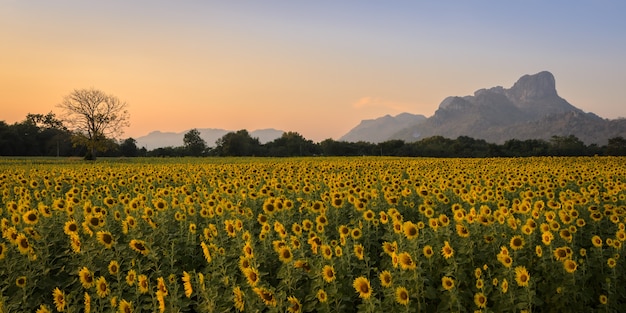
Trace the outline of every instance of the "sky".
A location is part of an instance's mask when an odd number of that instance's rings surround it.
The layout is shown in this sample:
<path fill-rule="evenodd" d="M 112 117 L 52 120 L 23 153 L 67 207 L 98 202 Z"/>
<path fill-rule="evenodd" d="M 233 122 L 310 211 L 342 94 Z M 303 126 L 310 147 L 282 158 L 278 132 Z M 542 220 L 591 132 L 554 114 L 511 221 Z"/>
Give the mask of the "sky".
<path fill-rule="evenodd" d="M 95 88 L 117 97 L 128 104 L 131 122 L 121 138 L 138 138 L 154 130 L 180 132 L 195 128 L 247 129 L 251 131 L 268 128 L 297 132 L 306 138 L 318 142 L 328 138 L 338 139 L 363 120 L 405 112 L 432 116 L 445 97 L 470 95 L 478 89 L 499 86 L 510 88 L 521 76 L 547 70 L 555 75 L 557 92 L 576 107 L 606 118 L 626 117 L 626 105 L 623 94 L 626 78 L 626 2 L 622 1 L 330 1 L 206 1 L 194 0 L 168 1 L 0 0 L 0 119 L 10 124 L 23 121 L 28 113 L 62 113 L 56 105 L 75 89 Z"/>

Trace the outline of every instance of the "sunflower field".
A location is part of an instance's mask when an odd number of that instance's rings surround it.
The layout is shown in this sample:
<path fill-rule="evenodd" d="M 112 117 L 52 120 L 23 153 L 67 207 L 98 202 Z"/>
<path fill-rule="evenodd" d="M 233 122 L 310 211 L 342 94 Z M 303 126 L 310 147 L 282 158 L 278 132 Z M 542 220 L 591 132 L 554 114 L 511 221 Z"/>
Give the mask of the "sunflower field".
<path fill-rule="evenodd" d="M 621 256 L 626 234 L 626 158 L 606 157 L 566 158 L 475 159 L 383 158 L 379 157 L 321 158 L 206 158 L 101 160 L 93 163 L 63 159 L 0 159 L 0 312 L 480 312 L 618 312 L 626 303 L 626 260 Z"/>

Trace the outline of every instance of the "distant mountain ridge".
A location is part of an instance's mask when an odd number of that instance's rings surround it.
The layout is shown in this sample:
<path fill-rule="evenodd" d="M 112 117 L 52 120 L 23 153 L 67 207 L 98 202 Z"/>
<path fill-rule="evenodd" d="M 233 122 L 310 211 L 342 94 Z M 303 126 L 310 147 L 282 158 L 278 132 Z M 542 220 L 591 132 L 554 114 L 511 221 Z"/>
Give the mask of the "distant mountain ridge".
<path fill-rule="evenodd" d="M 494 143 L 501 144 L 510 139 L 541 139 L 548 140 L 553 136 L 565 136 L 574 135 L 587 144 L 605 145 L 609 138 L 620 136 L 626 137 L 626 119 L 607 120 L 592 113 L 586 113 L 574 106 L 558 95 L 554 76 L 550 72 L 545 71 L 532 75 L 523 75 L 509 90 L 500 86 L 487 89 L 479 89 L 471 96 L 460 97 L 456 96 L 448 97 L 442 101 L 434 115 L 406 126 L 384 139 L 376 131 L 368 132 L 362 126 L 363 122 L 342 137 L 354 141 L 379 142 L 394 139 L 399 139 L 410 142 L 433 136 L 441 136 L 454 139 L 460 136 L 466 136 Z M 387 119 L 379 118 L 378 129 L 390 128 L 397 122 Z"/>
<path fill-rule="evenodd" d="M 168 132 L 154 131 L 144 136 L 136 138 L 138 148 L 144 147 L 148 150 L 164 147 L 174 147 L 183 146 L 184 142 L 183 143 L 184 136 L 189 130 L 181 132 Z M 232 131 L 230 130 L 210 128 L 197 128 L 202 139 L 204 139 L 209 147 L 214 147 L 217 140 Z M 281 137 L 284 132 L 283 131 L 269 128 L 271 129 L 261 129 L 250 132 L 251 137 L 256 138 L 263 144 L 274 140 Z"/>
<path fill-rule="evenodd" d="M 373 143 L 377 143 L 385 141 L 398 132 L 412 125 L 417 124 L 427 119 L 424 115 L 416 115 L 408 113 L 403 113 L 394 117 L 387 115 L 379 118 L 364 120 L 352 130 L 339 139 L 341 141 L 355 142 L 360 141 L 365 141 Z"/>

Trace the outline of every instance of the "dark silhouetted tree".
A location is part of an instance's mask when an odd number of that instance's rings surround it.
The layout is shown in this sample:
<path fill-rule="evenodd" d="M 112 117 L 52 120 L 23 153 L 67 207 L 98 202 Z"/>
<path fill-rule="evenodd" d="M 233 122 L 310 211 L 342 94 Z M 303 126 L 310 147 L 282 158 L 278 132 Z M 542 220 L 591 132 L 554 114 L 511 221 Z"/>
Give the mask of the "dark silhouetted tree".
<path fill-rule="evenodd" d="M 270 142 L 265 145 L 268 155 L 273 156 L 311 156 L 319 153 L 317 146 L 310 140 L 308 140 L 296 132 L 284 132 L 281 137 L 274 140 L 275 141 Z"/>
<path fill-rule="evenodd" d="M 184 147 L 188 152 L 189 155 L 194 156 L 200 156 L 205 153 L 207 149 L 207 145 L 205 140 L 200 137 L 200 132 L 196 129 L 192 129 L 186 133 L 185 133 L 183 141 L 184 143 Z"/>
<path fill-rule="evenodd" d="M 606 148 L 606 153 L 607 155 L 618 156 L 626 156 L 626 139 L 620 136 L 618 137 L 614 137 L 609 139 Z"/>
<path fill-rule="evenodd" d="M 63 110 L 65 122 L 74 133 L 73 139 L 75 144 L 86 146 L 88 151 L 86 159 L 96 159 L 96 151 L 105 151 L 109 148 L 108 139 L 117 137 L 123 133 L 123 128 L 129 126 L 129 114 L 127 110 L 127 103 L 119 100 L 118 98 L 112 95 L 107 95 L 102 91 L 93 89 L 77 89 L 65 97 L 58 107 Z"/>
<path fill-rule="evenodd" d="M 120 145 L 120 152 L 122 156 L 129 157 L 135 157 L 139 156 L 139 150 L 137 146 L 137 141 L 133 138 L 126 138 Z"/>
<path fill-rule="evenodd" d="M 259 155 L 261 151 L 261 145 L 258 139 L 251 137 L 247 130 L 243 129 L 236 132 L 229 132 L 216 141 L 215 155 L 222 156 L 250 156 Z"/>

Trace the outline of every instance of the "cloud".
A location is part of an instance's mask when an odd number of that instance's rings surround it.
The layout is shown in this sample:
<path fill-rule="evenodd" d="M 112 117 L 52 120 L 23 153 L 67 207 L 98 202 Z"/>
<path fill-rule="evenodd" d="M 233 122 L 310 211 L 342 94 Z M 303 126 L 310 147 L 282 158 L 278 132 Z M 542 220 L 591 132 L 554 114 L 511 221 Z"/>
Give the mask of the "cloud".
<path fill-rule="evenodd" d="M 366 96 L 361 98 L 357 101 L 352 104 L 353 107 L 357 109 L 374 108 L 384 108 L 402 112 L 406 112 L 411 110 L 412 105 L 408 103 L 399 102 L 385 99 L 377 97 Z"/>

